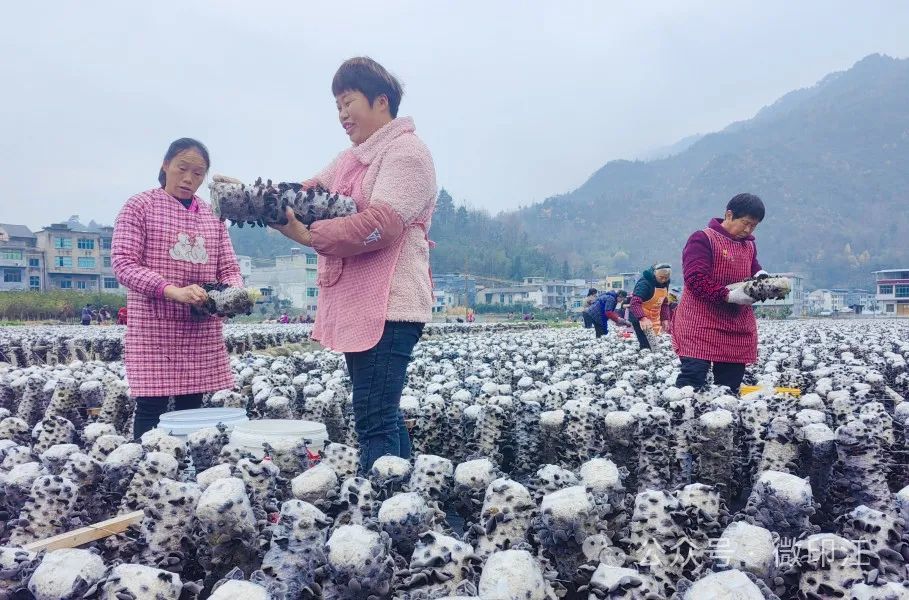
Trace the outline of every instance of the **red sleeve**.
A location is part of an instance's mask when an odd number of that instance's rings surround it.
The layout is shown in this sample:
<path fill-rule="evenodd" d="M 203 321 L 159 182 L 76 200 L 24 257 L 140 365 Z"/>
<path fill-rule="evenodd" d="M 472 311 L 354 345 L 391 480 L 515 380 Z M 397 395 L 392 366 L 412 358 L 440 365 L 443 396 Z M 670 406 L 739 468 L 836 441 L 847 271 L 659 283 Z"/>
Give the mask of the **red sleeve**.
<path fill-rule="evenodd" d="M 646 317 L 643 309 L 643 302 L 641 298 L 633 294 L 631 295 L 630 310 L 637 320 L 640 320 Z"/>
<path fill-rule="evenodd" d="M 378 250 L 391 245 L 404 233 L 404 220 L 390 205 L 383 202 L 373 202 L 365 211 L 349 216 L 317 221 L 310 226 L 312 245 L 316 252 L 324 256 L 347 257 Z"/>
<path fill-rule="evenodd" d="M 607 318 L 615 323 L 619 323 L 620 320 L 622 320 L 620 316 L 614 311 L 608 311 L 605 313 Z"/>
<path fill-rule="evenodd" d="M 754 254 L 752 262 L 751 271 L 751 275 L 753 276 L 760 271 L 764 269 L 759 262 L 757 256 L 757 252 L 756 243 L 753 243 L 754 247 Z"/>
<path fill-rule="evenodd" d="M 164 298 L 164 289 L 168 284 L 161 275 L 142 264 L 145 256 L 146 224 L 140 198 L 133 197 L 126 203 L 116 219 L 113 233 L 111 253 L 111 266 L 119 282 L 130 290 L 151 297 Z"/>
<path fill-rule="evenodd" d="M 728 296 L 728 291 L 725 286 L 718 283 L 712 278 L 713 262 L 713 252 L 707 234 L 701 230 L 691 235 L 683 251 L 683 275 L 687 293 L 692 293 L 704 300 L 714 303 L 724 303 Z"/>
<path fill-rule="evenodd" d="M 316 222 L 310 228 L 312 235 L 312 247 L 320 254 L 326 256 L 347 257 L 381 249 L 390 245 L 400 238 L 406 227 L 414 222 L 416 218 L 434 202 L 436 193 L 434 169 L 431 156 L 425 146 L 409 138 L 401 138 L 401 142 L 386 153 L 370 196 L 370 203 L 367 209 L 354 215 Z"/>
<path fill-rule="evenodd" d="M 235 287 L 243 287 L 244 284 L 237 259 L 232 244 L 231 240 L 226 228 L 222 223 L 220 226 L 220 246 L 218 255 L 217 278 L 218 282 Z"/>

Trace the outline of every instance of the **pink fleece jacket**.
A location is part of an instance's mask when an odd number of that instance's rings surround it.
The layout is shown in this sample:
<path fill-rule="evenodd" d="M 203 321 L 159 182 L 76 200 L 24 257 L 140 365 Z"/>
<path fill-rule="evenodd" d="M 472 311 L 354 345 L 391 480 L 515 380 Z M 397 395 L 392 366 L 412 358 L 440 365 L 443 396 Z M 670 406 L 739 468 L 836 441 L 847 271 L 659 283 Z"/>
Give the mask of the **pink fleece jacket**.
<path fill-rule="evenodd" d="M 401 117 L 393 120 L 361 144 L 344 151 L 324 170 L 315 177 L 319 184 L 333 191 L 353 196 L 359 211 L 352 216 L 315 222 L 310 228 L 313 247 L 320 256 L 319 274 L 320 296 L 313 337 L 328 347 L 345 352 L 368 350 L 377 342 L 387 321 L 430 322 L 433 301 L 429 262 L 429 242 L 427 234 L 436 197 L 435 170 L 430 152 L 416 135 L 412 119 Z"/>

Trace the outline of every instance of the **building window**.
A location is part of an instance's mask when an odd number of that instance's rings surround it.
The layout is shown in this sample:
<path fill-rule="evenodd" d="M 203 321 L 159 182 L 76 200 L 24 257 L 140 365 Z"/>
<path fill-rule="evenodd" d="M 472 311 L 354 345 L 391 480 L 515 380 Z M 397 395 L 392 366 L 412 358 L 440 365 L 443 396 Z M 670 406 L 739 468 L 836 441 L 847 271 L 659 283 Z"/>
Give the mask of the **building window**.
<path fill-rule="evenodd" d="M 29 281 L 29 286 L 32 291 L 36 291 L 40 290 L 40 276 L 30 276 Z"/>
<path fill-rule="evenodd" d="M 28 264 L 30 268 L 39 268 L 40 266 L 40 259 L 36 258 L 29 258 Z"/>
<path fill-rule="evenodd" d="M 21 271 L 18 269 L 4 269 L 4 283 L 21 283 Z"/>
<path fill-rule="evenodd" d="M 78 257 L 78 267 L 81 269 L 94 269 L 96 266 L 96 259 L 93 257 Z"/>
<path fill-rule="evenodd" d="M 67 279 L 60 280 L 59 285 L 60 289 L 71 289 L 72 287 L 72 280 L 68 279 Z"/>
<path fill-rule="evenodd" d="M 22 260 L 23 256 L 22 250 L 10 249 L 3 249 L 0 253 L 0 258 L 7 260 Z"/>
<path fill-rule="evenodd" d="M 894 289 L 892 285 L 880 285 L 879 288 L 879 294 L 884 295 L 888 295 L 893 294 Z"/>
<path fill-rule="evenodd" d="M 309 265 L 316 265 L 317 263 L 317 255 L 310 254 L 306 254 L 306 264 Z"/>
<path fill-rule="evenodd" d="M 117 279 L 112 277 L 104 277 L 104 289 L 118 289 L 119 285 Z"/>
<path fill-rule="evenodd" d="M 55 256 L 55 263 L 56 267 L 63 268 L 72 268 L 72 257 L 66 256 Z"/>
<path fill-rule="evenodd" d="M 307 297 L 313 298 L 314 297 L 318 297 L 318 288 L 307 288 Z"/>
<path fill-rule="evenodd" d="M 898 298 L 909 298 L 909 285 L 895 285 L 895 296 Z"/>
<path fill-rule="evenodd" d="M 89 250 L 93 250 L 95 247 L 95 240 L 88 238 L 78 238 L 77 245 L 78 249 Z"/>
<path fill-rule="evenodd" d="M 111 257 L 109 256 L 104 256 L 102 259 L 103 263 L 103 267 L 108 268 L 112 267 L 111 266 Z"/>
<path fill-rule="evenodd" d="M 54 238 L 54 247 L 58 249 L 72 249 L 72 238 L 62 238 L 56 237 L 58 238 Z"/>
<path fill-rule="evenodd" d="M 620 282 L 613 282 L 612 285 L 612 289 L 621 289 L 622 285 L 622 283 Z"/>
<path fill-rule="evenodd" d="M 76 288 L 82 290 L 88 289 L 87 288 L 87 282 L 83 280 L 80 280 L 76 282 Z"/>
<path fill-rule="evenodd" d="M 110 250 L 112 246 L 112 239 L 110 238 L 102 238 L 101 241 L 101 246 L 102 250 Z"/>
<path fill-rule="evenodd" d="M 888 304 L 887 303 L 885 312 L 890 313 L 896 312 L 895 311 L 895 305 L 893 304 Z"/>

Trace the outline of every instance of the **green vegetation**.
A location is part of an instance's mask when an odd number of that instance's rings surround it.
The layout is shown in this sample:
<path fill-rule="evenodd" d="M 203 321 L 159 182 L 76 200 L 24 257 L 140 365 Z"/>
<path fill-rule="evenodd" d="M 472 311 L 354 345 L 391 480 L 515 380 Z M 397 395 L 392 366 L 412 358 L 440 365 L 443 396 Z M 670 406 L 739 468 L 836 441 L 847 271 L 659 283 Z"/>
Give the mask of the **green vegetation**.
<path fill-rule="evenodd" d="M 87 303 L 95 307 L 107 306 L 114 318 L 120 307 L 126 305 L 126 296 L 121 294 L 101 293 L 89 293 L 70 290 L 58 290 L 49 292 L 11 291 L 0 293 L 0 319 L 11 321 L 25 321 L 48 320 L 52 321 L 69 320 L 79 318 L 82 309 Z"/>

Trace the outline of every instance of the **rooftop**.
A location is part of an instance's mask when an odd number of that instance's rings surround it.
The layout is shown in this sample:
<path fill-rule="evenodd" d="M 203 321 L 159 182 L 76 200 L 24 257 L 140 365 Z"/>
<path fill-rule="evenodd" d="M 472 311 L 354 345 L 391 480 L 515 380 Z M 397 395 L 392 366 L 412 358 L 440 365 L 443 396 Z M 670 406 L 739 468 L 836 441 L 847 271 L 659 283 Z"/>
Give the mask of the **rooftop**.
<path fill-rule="evenodd" d="M 43 229 L 46 230 L 66 230 L 81 233 L 112 234 L 114 226 L 97 224 L 94 220 L 90 221 L 88 225 L 81 223 L 78 215 L 73 215 L 66 222 L 53 223 Z"/>
<path fill-rule="evenodd" d="M 35 235 L 27 226 L 23 225 L 0 223 L 0 228 L 11 238 L 35 238 Z"/>

